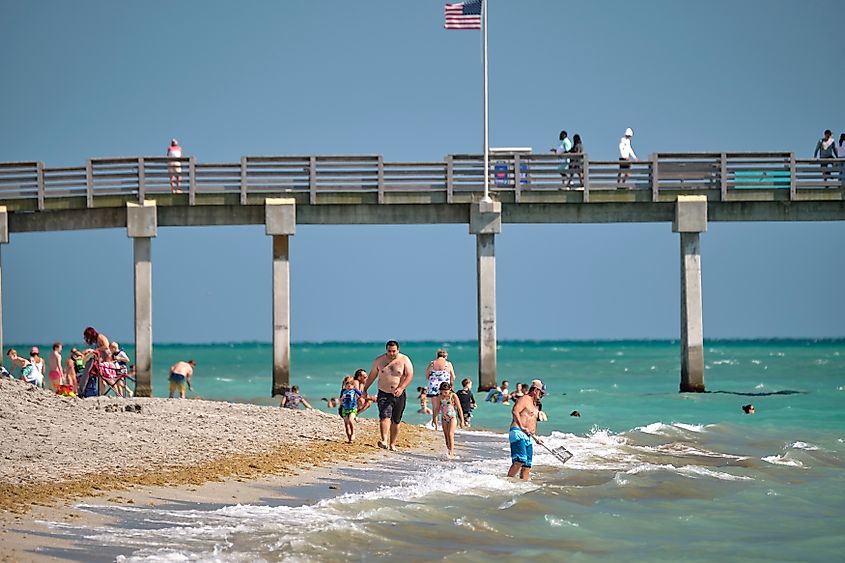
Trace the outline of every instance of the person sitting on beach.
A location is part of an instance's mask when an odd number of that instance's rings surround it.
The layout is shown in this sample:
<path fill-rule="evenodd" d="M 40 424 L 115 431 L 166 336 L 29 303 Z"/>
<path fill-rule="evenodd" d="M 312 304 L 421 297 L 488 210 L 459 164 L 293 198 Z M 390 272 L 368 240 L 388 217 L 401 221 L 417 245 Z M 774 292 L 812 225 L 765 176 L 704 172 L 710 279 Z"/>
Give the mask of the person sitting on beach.
<path fill-rule="evenodd" d="M 7 352 L 7 355 L 12 362 L 13 370 L 15 365 L 21 368 L 21 379 L 35 386 L 43 386 L 43 373 L 38 369 L 37 365 L 33 364 L 30 360 L 18 356 L 17 352 L 14 348 L 10 348 Z"/>
<path fill-rule="evenodd" d="M 348 443 L 352 443 L 355 437 L 354 424 L 358 409 L 358 398 L 363 396 L 362 392 L 357 386 L 354 377 L 350 376 L 346 376 L 342 382 L 342 387 L 340 392 L 341 412 L 341 416 L 344 421 L 345 430 L 347 437 Z"/>
<path fill-rule="evenodd" d="M 173 398 L 174 392 L 179 391 L 179 399 L 185 399 L 185 392 L 186 388 L 193 391 L 191 380 L 196 363 L 193 359 L 188 361 L 179 361 L 170 368 L 169 384 L 170 382 L 169 398 Z"/>
<path fill-rule="evenodd" d="M 471 424 L 472 412 L 477 407 L 471 388 L 472 383 L 470 379 L 466 378 L 461 381 L 462 389 L 456 393 L 460 402 L 463 415 L 464 426 L 468 428 Z"/>
<path fill-rule="evenodd" d="M 418 394 L 418 398 L 420 402 L 420 408 L 418 411 L 419 414 L 432 414 L 432 412 L 428 405 L 427 387 L 417 387 Z"/>
<path fill-rule="evenodd" d="M 121 376 L 117 382 L 116 387 L 121 396 L 133 396 L 134 394 L 131 389 L 129 389 L 126 383 L 126 380 L 129 376 L 129 365 L 131 360 L 125 350 L 120 347 L 118 342 L 112 341 L 110 344 L 110 349 L 113 361 L 118 365 L 118 374 Z"/>
<path fill-rule="evenodd" d="M 533 380 L 528 392 L 513 405 L 512 412 L 512 421 L 509 433 L 509 440 L 512 464 L 508 472 L 508 477 L 518 476 L 523 480 L 528 480 L 533 459 L 533 449 L 532 438 L 539 444 L 543 443 L 541 439 L 536 436 L 536 428 L 539 412 L 537 403 L 545 393 L 543 383 L 539 380 Z"/>
<path fill-rule="evenodd" d="M 443 382 L 440 387 L 439 406 L 439 412 L 447 450 L 447 456 L 450 460 L 454 458 L 454 436 L 458 423 L 462 429 L 464 425 L 463 413 L 459 398 L 453 391 L 452 386 L 449 382 Z"/>
<path fill-rule="evenodd" d="M 40 356 L 40 349 L 36 346 L 32 346 L 30 354 L 30 360 L 38 369 L 42 375 L 42 376 L 48 373 L 46 368 L 46 364 L 44 358 Z M 42 383 L 38 386 L 44 387 L 44 383 L 42 379 Z"/>
<path fill-rule="evenodd" d="M 301 403 L 306 409 L 312 409 L 312 406 L 300 395 L 298 386 L 294 384 L 291 389 L 283 394 L 281 399 L 280 406 L 281 407 L 292 409 L 298 409 Z"/>

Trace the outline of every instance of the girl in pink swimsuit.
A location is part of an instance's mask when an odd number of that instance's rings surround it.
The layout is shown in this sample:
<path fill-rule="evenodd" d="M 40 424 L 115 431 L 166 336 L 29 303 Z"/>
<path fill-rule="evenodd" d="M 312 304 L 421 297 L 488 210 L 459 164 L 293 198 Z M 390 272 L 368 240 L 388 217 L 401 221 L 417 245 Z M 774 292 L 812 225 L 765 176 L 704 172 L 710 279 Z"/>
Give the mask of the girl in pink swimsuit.
<path fill-rule="evenodd" d="M 463 414 L 458 396 L 452 391 L 452 385 L 448 382 L 443 382 L 440 386 L 440 403 L 439 410 L 441 417 L 441 421 L 449 459 L 454 459 L 454 436 L 458 423 L 463 429 Z"/>

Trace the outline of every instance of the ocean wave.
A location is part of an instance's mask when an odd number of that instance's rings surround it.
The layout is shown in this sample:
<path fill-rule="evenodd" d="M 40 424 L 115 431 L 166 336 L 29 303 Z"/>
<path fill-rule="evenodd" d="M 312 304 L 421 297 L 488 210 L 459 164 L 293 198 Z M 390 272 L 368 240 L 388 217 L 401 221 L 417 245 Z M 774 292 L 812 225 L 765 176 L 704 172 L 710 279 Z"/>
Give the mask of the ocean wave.
<path fill-rule="evenodd" d="M 805 468 L 804 464 L 799 460 L 785 457 L 787 455 L 777 455 L 773 456 L 767 456 L 760 459 L 765 462 L 776 465 L 780 465 L 799 468 Z"/>
<path fill-rule="evenodd" d="M 801 441 L 797 441 L 786 447 L 790 448 L 801 449 L 811 451 L 816 451 L 822 449 L 817 446 Z"/>
<path fill-rule="evenodd" d="M 693 465 L 676 466 L 669 464 L 644 464 L 630 469 L 625 472 L 626 475 L 637 475 L 641 473 L 650 473 L 664 471 L 674 473 L 687 478 L 700 478 L 705 477 L 728 481 L 753 480 L 753 478 L 739 475 L 735 475 L 706 468 L 701 466 Z"/>
<path fill-rule="evenodd" d="M 634 428 L 634 431 L 638 431 L 646 434 L 667 436 L 665 435 L 676 434 L 678 429 L 695 433 L 702 433 L 706 431 L 707 426 L 700 424 L 690 424 L 678 422 L 674 422 L 671 424 L 667 424 L 660 422 L 655 422 L 645 426 Z"/>

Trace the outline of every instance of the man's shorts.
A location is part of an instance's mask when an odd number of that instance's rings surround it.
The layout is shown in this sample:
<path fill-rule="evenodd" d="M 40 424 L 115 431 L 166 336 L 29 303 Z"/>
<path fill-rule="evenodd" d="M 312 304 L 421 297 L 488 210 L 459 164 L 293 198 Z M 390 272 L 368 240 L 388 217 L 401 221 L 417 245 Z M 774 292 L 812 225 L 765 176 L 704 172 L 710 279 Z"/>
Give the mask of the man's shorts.
<path fill-rule="evenodd" d="M 187 385 L 186 376 L 182 374 L 171 373 L 169 379 L 170 385 L 169 389 L 171 394 L 175 391 L 179 391 L 182 394 L 185 390 Z"/>
<path fill-rule="evenodd" d="M 533 445 L 530 437 L 521 429 L 517 427 L 511 427 L 509 434 L 510 447 L 512 463 L 521 463 L 524 468 L 531 468 L 533 457 Z"/>
<path fill-rule="evenodd" d="M 382 419 L 390 418 L 393 423 L 400 424 L 406 405 L 406 394 L 404 391 L 401 396 L 395 397 L 392 393 L 388 393 L 378 390 L 377 403 L 379 411 L 379 418 Z"/>

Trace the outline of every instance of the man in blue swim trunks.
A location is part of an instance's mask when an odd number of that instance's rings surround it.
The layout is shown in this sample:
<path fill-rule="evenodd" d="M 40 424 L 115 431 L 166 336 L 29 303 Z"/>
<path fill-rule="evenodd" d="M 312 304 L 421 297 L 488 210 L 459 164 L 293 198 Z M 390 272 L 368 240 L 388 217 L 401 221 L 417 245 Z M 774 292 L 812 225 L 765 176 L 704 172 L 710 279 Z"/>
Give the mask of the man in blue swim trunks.
<path fill-rule="evenodd" d="M 174 392 L 178 391 L 181 399 L 185 399 L 185 391 L 186 387 L 193 392 L 191 381 L 193 370 L 196 364 L 194 360 L 189 360 L 188 362 L 180 361 L 173 365 L 170 370 L 169 383 L 169 398 L 173 398 Z"/>
<path fill-rule="evenodd" d="M 514 477 L 518 474 L 520 479 L 528 481 L 533 457 L 533 449 L 532 438 L 539 444 L 543 443 L 541 439 L 535 435 L 539 409 L 537 404 L 545 392 L 543 383 L 539 380 L 533 380 L 529 389 L 514 405 L 512 409 L 512 421 L 509 433 L 510 448 L 512 464 L 508 472 L 508 477 Z"/>

